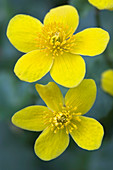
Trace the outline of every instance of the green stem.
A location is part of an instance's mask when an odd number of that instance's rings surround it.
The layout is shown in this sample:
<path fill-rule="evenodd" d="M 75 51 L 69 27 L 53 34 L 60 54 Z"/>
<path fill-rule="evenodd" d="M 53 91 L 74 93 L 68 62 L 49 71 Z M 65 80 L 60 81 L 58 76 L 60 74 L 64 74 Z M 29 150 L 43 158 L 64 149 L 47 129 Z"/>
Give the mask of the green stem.
<path fill-rule="evenodd" d="M 104 57 L 106 61 L 106 62 L 110 68 L 113 68 L 113 64 L 110 58 L 110 56 L 107 48 L 104 53 Z"/>
<path fill-rule="evenodd" d="M 107 48 L 104 53 L 104 57 L 106 62 L 110 68 L 113 68 L 112 62 L 110 58 L 110 56 Z M 96 22 L 96 26 L 100 28 L 101 26 L 100 13 L 100 12 L 96 7 L 95 10 L 95 14 Z"/>
<path fill-rule="evenodd" d="M 109 112 L 108 112 L 107 116 L 106 116 L 100 120 L 104 126 L 106 130 L 106 135 L 105 138 L 106 136 L 105 140 L 106 139 L 112 138 L 113 134 L 112 135 L 113 129 L 113 122 L 112 124 L 113 116 L 113 106 Z"/>
<path fill-rule="evenodd" d="M 96 8 L 95 7 L 96 12 L 95 17 L 96 15 L 96 25 L 97 27 L 101 27 L 100 15 L 100 11 Z"/>

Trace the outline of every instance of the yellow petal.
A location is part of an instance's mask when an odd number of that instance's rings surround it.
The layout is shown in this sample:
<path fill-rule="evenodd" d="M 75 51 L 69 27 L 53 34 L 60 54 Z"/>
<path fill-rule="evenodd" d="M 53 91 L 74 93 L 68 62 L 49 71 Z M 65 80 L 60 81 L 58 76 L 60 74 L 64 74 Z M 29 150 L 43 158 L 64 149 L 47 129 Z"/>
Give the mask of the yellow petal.
<path fill-rule="evenodd" d="M 35 147 L 35 152 L 38 157 L 43 160 L 48 161 L 57 157 L 64 152 L 67 147 L 69 143 L 69 137 L 66 133 L 64 129 L 62 130 L 60 130 L 56 133 L 54 133 L 50 128 L 46 128 L 48 129 L 45 129 L 36 141 L 35 145 L 34 149 Z"/>
<path fill-rule="evenodd" d="M 73 108 L 77 107 L 76 112 L 78 112 L 82 114 L 84 114 L 88 112 L 91 108 L 94 103 L 94 102 L 96 98 L 96 85 L 94 80 L 90 79 L 84 79 L 79 86 L 75 87 L 76 88 L 69 89 L 65 97 L 65 105 L 68 106 L 68 105 L 73 107 Z"/>
<path fill-rule="evenodd" d="M 34 131 L 41 131 L 47 127 L 47 126 L 44 121 L 44 119 L 45 121 L 44 116 L 46 116 L 47 113 L 51 114 L 50 110 L 46 107 L 42 106 L 37 106 L 33 105 L 35 106 L 30 106 L 23 109 L 14 114 L 14 116 L 12 118 L 12 123 L 17 126 L 24 129 Z"/>
<path fill-rule="evenodd" d="M 101 83 L 103 90 L 113 96 L 113 69 L 109 69 L 111 70 L 108 70 L 104 72 L 103 72 L 102 76 Z"/>
<path fill-rule="evenodd" d="M 90 3 L 94 6 L 101 10 L 106 9 L 110 9 L 113 8 L 113 0 L 88 0 L 89 2 Z M 112 10 L 113 10 L 113 9 L 112 9 Z"/>
<path fill-rule="evenodd" d="M 75 43 L 71 50 L 72 53 L 77 54 L 85 55 L 89 56 L 93 56 L 101 54 L 106 48 L 109 41 L 109 36 L 108 32 L 100 28 L 90 28 L 83 30 L 84 31 L 77 33 L 75 36 L 74 34 L 75 42 Z"/>
<path fill-rule="evenodd" d="M 44 101 L 50 109 L 55 110 L 53 111 L 57 111 L 61 110 L 61 109 L 63 105 L 63 97 L 61 92 L 59 88 L 54 82 L 51 82 L 46 85 L 44 85 L 36 84 L 36 89 L 39 94 Z"/>
<path fill-rule="evenodd" d="M 45 50 L 37 50 L 30 52 L 22 56 L 17 62 L 15 66 L 14 71 L 17 76 L 18 77 L 20 77 L 18 78 L 24 81 L 31 82 L 32 82 L 36 81 L 42 78 L 51 68 L 53 62 L 52 57 L 51 55 L 46 55 L 46 54 Z"/>
<path fill-rule="evenodd" d="M 103 127 L 102 126 L 99 122 L 92 118 L 88 118 L 86 117 L 80 116 L 81 121 L 79 122 L 76 121 L 76 123 L 77 129 L 74 129 L 71 133 L 71 135 L 72 137 L 79 147 L 80 147 L 87 150 L 94 150 L 99 148 L 101 144 L 104 133 Z"/>
<path fill-rule="evenodd" d="M 56 57 L 52 68 L 50 72 L 51 75 L 54 80 L 61 85 L 67 87 L 73 87 L 78 85 L 83 79 L 85 75 L 85 63 L 82 57 L 78 55 L 76 55 L 69 53 L 64 53 L 64 54 L 57 57 Z"/>
<path fill-rule="evenodd" d="M 108 9 L 110 10 L 111 12 L 113 9 L 113 7 Z"/>
<path fill-rule="evenodd" d="M 28 15 L 24 15 L 20 14 L 18 15 L 17 15 L 11 19 L 8 25 L 7 32 L 7 36 L 12 44 L 20 51 L 25 52 L 30 52 L 30 51 L 38 49 L 39 43 L 37 39 L 39 31 L 40 32 L 41 32 L 42 26 L 43 26 L 41 22 L 35 18 Z"/>
<path fill-rule="evenodd" d="M 64 6 L 57 7 L 50 10 L 50 12 L 48 12 L 44 19 L 44 25 L 46 25 L 51 23 L 55 24 L 53 23 L 59 24 L 59 23 L 63 24 L 63 25 L 65 28 L 64 32 L 65 31 L 70 32 L 71 30 L 71 33 L 74 33 L 77 27 L 79 22 L 79 18 L 77 10 L 72 6 L 68 5 L 64 5 Z"/>

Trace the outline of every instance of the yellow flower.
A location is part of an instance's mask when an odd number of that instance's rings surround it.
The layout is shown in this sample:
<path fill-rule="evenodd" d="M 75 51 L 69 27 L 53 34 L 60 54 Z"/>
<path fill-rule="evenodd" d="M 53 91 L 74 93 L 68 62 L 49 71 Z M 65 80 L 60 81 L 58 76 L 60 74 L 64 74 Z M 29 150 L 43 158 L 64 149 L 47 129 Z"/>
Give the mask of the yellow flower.
<path fill-rule="evenodd" d="M 113 69 L 110 69 L 102 73 L 101 85 L 104 91 L 108 93 L 113 96 Z"/>
<path fill-rule="evenodd" d="M 88 0 L 89 2 L 90 3 L 100 10 L 104 10 L 105 9 L 109 10 L 113 10 L 113 0 Z"/>
<path fill-rule="evenodd" d="M 14 114 L 12 118 L 12 122 L 17 126 L 24 129 L 34 131 L 40 131 L 44 130 L 40 135 L 36 141 L 34 147 L 36 155 L 41 159 L 47 161 L 55 158 L 61 154 L 67 147 L 69 143 L 69 133 L 77 144 L 79 146 L 84 149 L 89 150 L 94 150 L 100 147 L 104 132 L 103 128 L 99 122 L 94 119 L 82 116 L 89 111 L 93 104 L 95 100 L 96 96 L 96 86 L 94 81 L 90 79 L 84 79 L 80 85 L 74 88 L 68 90 L 68 91 L 64 99 L 58 86 L 54 82 L 50 82 L 50 83 L 46 85 L 42 85 L 36 84 L 36 88 L 38 92 L 41 97 L 46 103 L 47 107 L 43 106 L 35 106 L 37 105 L 27 107 L 21 110 Z"/>
<path fill-rule="evenodd" d="M 11 43 L 20 51 L 27 53 L 20 58 L 17 62 L 14 69 L 15 74 L 22 80 L 30 82 L 36 81 L 42 78 L 46 73 L 50 71 L 51 77 L 58 83 L 66 87 L 73 87 L 78 85 L 83 79 L 85 75 L 85 63 L 83 59 L 80 55 L 94 56 L 99 54 L 103 52 L 108 44 L 109 38 L 109 34 L 105 30 L 98 28 L 89 28 L 82 31 L 73 36 L 73 34 L 77 28 L 79 22 L 79 18 L 77 10 L 73 7 L 69 5 L 64 5 L 66 6 L 61 6 L 53 9 L 48 12 L 44 19 L 44 24 L 35 18 L 28 15 L 24 15 L 20 14 L 13 17 L 9 23 L 7 31 L 7 35 Z"/>

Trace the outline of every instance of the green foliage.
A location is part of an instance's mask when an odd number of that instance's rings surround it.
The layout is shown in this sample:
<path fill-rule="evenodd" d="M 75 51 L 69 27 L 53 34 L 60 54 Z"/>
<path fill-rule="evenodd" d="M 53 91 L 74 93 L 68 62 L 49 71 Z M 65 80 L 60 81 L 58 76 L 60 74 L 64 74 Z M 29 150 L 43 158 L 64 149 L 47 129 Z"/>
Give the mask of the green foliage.
<path fill-rule="evenodd" d="M 69 0 L 70 5 L 71 5 L 75 6 L 78 10 L 79 13 L 81 13 L 79 14 L 83 16 L 88 14 L 88 10 L 89 11 L 91 7 L 89 3 L 88 4 L 88 0 Z"/>
<path fill-rule="evenodd" d="M 90 170 L 96 170 L 94 169 L 99 170 L 105 170 L 107 169 L 112 170 L 113 166 L 113 160 L 112 162 L 113 154 L 113 138 L 112 138 L 105 144 L 104 142 L 103 145 L 105 145 L 99 152 L 95 152 L 94 155 L 93 153 L 90 159 L 90 161 L 88 169 L 88 170 L 92 169 Z"/>
<path fill-rule="evenodd" d="M 5 72 L 1 71 L 3 72 L 0 72 L 0 119 L 4 119 L 9 120 L 14 113 L 21 108 L 30 103 L 30 86 L 28 84 L 15 81 L 15 78 L 14 78 L 12 73 L 4 71 Z"/>
<path fill-rule="evenodd" d="M 104 56 L 105 58 L 104 54 L 102 55 L 91 58 L 89 57 L 85 57 L 87 67 L 87 71 L 86 78 L 91 78 L 95 80 L 97 85 L 97 96 L 96 101 L 93 107 L 89 112 L 88 115 L 91 116 L 95 117 L 95 118 L 99 119 L 106 116 L 111 110 L 113 106 L 113 100 L 112 96 L 109 95 L 104 92 L 101 87 L 101 76 L 102 72 L 103 72 L 109 68 L 109 67 L 106 62 Z"/>

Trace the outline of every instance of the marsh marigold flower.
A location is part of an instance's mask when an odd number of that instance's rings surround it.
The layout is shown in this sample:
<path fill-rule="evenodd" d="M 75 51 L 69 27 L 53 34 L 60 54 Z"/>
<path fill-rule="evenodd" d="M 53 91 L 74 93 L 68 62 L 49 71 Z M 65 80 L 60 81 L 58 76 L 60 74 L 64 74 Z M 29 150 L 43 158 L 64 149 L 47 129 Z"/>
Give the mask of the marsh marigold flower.
<path fill-rule="evenodd" d="M 90 3 L 97 8 L 101 10 L 107 9 L 108 10 L 113 10 L 113 0 L 88 0 L 89 2 Z"/>
<path fill-rule="evenodd" d="M 110 69 L 102 73 L 101 85 L 104 91 L 113 96 L 113 69 Z"/>
<path fill-rule="evenodd" d="M 45 102 L 47 106 L 35 106 L 37 105 L 27 107 L 21 110 L 14 114 L 12 118 L 12 122 L 17 126 L 24 129 L 34 131 L 40 131 L 44 130 L 40 135 L 36 141 L 34 147 L 36 155 L 43 160 L 50 160 L 55 158 L 61 154 L 67 147 L 69 143 L 69 133 L 77 144 L 79 146 L 84 149 L 89 150 L 94 150 L 100 147 L 104 132 L 103 128 L 99 122 L 92 118 L 84 117 L 86 116 L 82 116 L 89 111 L 93 104 L 95 100 L 96 96 L 96 86 L 94 81 L 90 79 L 84 79 L 80 85 L 74 88 L 69 89 L 64 99 L 58 86 L 53 82 L 51 82 L 45 85 L 36 84 L 36 88 L 38 92 L 41 97 Z"/>
<path fill-rule="evenodd" d="M 17 62 L 14 69 L 15 74 L 22 80 L 29 82 L 33 82 L 41 79 L 44 75 L 50 71 L 51 77 L 58 83 L 66 87 L 73 87 L 78 85 L 83 79 L 85 75 L 85 63 L 83 59 L 80 55 L 94 56 L 99 54 L 103 52 L 108 44 L 109 38 L 109 34 L 104 30 L 100 28 L 89 28 L 82 31 L 73 36 L 73 34 L 77 28 L 79 22 L 79 18 L 77 10 L 73 7 L 69 5 L 64 5 L 66 6 L 61 6 L 53 9 L 48 12 L 44 19 L 43 24 L 35 18 L 28 15 L 17 15 L 11 19 L 8 25 L 7 31 L 7 35 L 10 41 L 18 50 L 27 54 L 23 55 Z"/>

